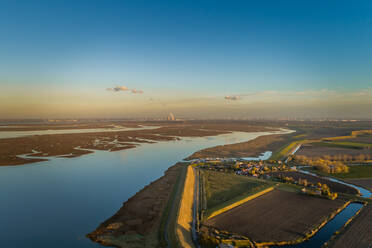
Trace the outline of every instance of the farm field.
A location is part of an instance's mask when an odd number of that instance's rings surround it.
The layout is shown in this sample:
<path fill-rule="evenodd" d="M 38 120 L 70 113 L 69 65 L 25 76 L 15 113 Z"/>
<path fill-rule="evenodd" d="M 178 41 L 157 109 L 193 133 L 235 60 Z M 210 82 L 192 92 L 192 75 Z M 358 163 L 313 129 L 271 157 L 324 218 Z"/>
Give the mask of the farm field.
<path fill-rule="evenodd" d="M 319 139 L 333 136 L 346 135 L 350 133 L 353 129 L 337 128 L 333 129 L 311 126 L 315 123 L 310 124 L 312 125 L 306 127 L 306 128 L 295 125 L 290 125 L 285 127 L 297 132 L 283 135 L 270 135 L 259 137 L 251 141 L 241 143 L 212 147 L 196 152 L 187 159 L 214 157 L 246 157 L 257 156 L 266 151 L 272 151 L 273 153 L 271 159 L 279 160 L 285 158 L 290 151 L 303 141 L 310 139 Z"/>
<path fill-rule="evenodd" d="M 280 175 L 286 177 L 291 177 L 296 180 L 300 179 L 305 179 L 309 182 L 315 184 L 319 182 L 323 184 L 327 184 L 333 193 L 334 192 L 352 194 L 358 194 L 358 192 L 355 188 L 339 183 L 335 182 L 322 178 L 299 172 L 295 171 L 288 171 L 286 172 L 273 172 L 269 173 L 269 175 L 274 176 L 278 176 Z"/>
<path fill-rule="evenodd" d="M 345 181 L 362 187 L 370 190 L 371 192 L 372 190 L 372 178 L 352 178 L 344 180 Z"/>
<path fill-rule="evenodd" d="M 304 237 L 304 234 L 321 224 L 330 214 L 343 206 L 345 202 L 341 200 L 335 200 L 333 201 L 321 198 L 312 197 L 300 194 L 283 191 L 277 189 L 219 215 L 204 222 L 205 226 L 210 226 L 218 229 L 246 236 L 256 242 L 271 242 L 292 241 Z"/>
<path fill-rule="evenodd" d="M 213 171 L 203 170 L 203 178 L 205 183 L 205 187 L 208 212 L 212 211 L 217 208 L 228 205 L 233 202 L 262 190 L 272 185 L 263 181 L 243 176 L 238 176 L 233 174 L 229 174 L 218 172 Z"/>
<path fill-rule="evenodd" d="M 312 146 L 331 147 L 335 147 L 351 149 L 357 149 L 370 148 L 371 146 L 371 144 L 370 144 L 355 142 L 346 141 L 342 139 L 338 141 L 320 141 L 311 143 Z"/>
<path fill-rule="evenodd" d="M 363 154 L 364 155 L 371 155 L 372 157 L 372 149 L 363 148 L 357 147 L 359 148 L 351 148 L 350 146 L 344 147 L 346 146 L 334 145 L 326 143 L 320 143 L 323 145 L 317 144 L 308 144 L 301 146 L 301 147 L 296 153 L 296 155 L 303 156 L 305 156 L 309 158 L 318 158 L 326 156 L 341 156 L 345 155 L 356 156 Z"/>
<path fill-rule="evenodd" d="M 351 166 L 349 167 L 350 169 L 349 173 L 345 173 L 337 174 L 337 177 L 342 178 L 365 178 L 372 177 L 372 165 L 357 166 L 355 165 L 356 166 Z"/>
<path fill-rule="evenodd" d="M 288 128 L 297 130 L 301 134 L 303 139 L 318 139 L 330 137 L 334 137 L 350 135 L 353 130 L 357 130 L 370 127 L 370 123 L 359 123 L 355 125 L 349 123 L 345 125 L 340 125 L 340 123 L 334 124 L 336 123 L 318 122 L 319 123 L 313 122 L 289 122 Z"/>
<path fill-rule="evenodd" d="M 368 148 L 372 148 L 372 144 L 368 143 L 355 142 L 349 141 L 340 141 L 336 142 L 325 142 L 326 146 L 328 143 L 328 146 L 336 146 L 349 148 L 356 149 Z"/>
<path fill-rule="evenodd" d="M 349 127 L 342 127 L 342 126 L 335 128 L 330 128 L 327 123 L 322 123 L 319 127 L 314 123 L 309 124 L 301 123 L 300 125 L 291 123 L 292 124 L 287 127 L 296 131 L 296 133 L 292 135 L 287 135 L 285 144 L 279 149 L 274 151 L 273 155 L 272 155 L 271 159 L 279 160 L 285 158 L 298 144 L 302 143 L 306 143 L 310 140 L 319 140 L 329 137 L 333 137 L 344 136 L 349 134 L 354 130 Z"/>
<path fill-rule="evenodd" d="M 310 168 L 307 168 L 307 170 L 323 175 L 328 176 L 335 177 L 343 179 L 348 178 L 352 179 L 357 178 L 371 178 L 372 176 L 372 165 L 351 165 L 353 166 L 349 166 L 349 172 L 347 173 L 332 173 L 332 174 L 324 172 Z"/>
<path fill-rule="evenodd" d="M 345 231 L 341 232 L 340 236 L 336 239 L 331 247 L 334 248 L 366 248 L 371 247 L 372 241 L 372 206 L 366 206 L 356 218 L 347 226 Z"/>
<path fill-rule="evenodd" d="M 345 139 L 342 141 L 348 142 L 361 143 L 368 144 L 372 144 L 372 135 L 370 135 L 364 134 L 366 135 L 361 135 L 353 138 Z"/>

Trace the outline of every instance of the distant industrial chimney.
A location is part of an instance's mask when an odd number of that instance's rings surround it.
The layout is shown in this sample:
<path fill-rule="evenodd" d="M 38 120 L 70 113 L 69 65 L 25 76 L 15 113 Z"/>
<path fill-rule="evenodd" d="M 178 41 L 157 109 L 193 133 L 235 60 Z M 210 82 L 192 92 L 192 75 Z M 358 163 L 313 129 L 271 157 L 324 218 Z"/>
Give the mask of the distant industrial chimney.
<path fill-rule="evenodd" d="M 175 121 L 176 119 L 174 115 L 172 114 L 174 113 L 170 113 L 167 118 L 168 121 Z"/>

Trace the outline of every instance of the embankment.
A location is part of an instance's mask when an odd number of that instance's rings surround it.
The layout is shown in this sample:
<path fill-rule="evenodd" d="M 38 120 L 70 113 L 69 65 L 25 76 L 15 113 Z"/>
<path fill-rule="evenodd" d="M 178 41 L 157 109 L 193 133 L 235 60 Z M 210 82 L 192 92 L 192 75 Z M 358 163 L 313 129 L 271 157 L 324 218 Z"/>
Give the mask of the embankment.
<path fill-rule="evenodd" d="M 159 234 L 163 217 L 170 197 L 173 190 L 179 179 L 180 174 L 185 165 L 184 163 L 177 163 L 166 171 L 164 176 L 149 184 L 126 202 L 123 205 L 117 213 L 101 224 L 91 233 L 86 236 L 93 241 L 108 246 L 132 248 L 147 247 L 153 247 L 164 246 L 160 243 Z"/>
<path fill-rule="evenodd" d="M 183 190 L 181 202 L 178 213 L 176 228 L 176 233 L 180 246 L 186 248 L 191 248 L 195 247 L 192 240 L 192 230 L 193 210 L 194 194 L 195 180 L 194 169 L 190 166 L 188 166 L 187 173 Z"/>

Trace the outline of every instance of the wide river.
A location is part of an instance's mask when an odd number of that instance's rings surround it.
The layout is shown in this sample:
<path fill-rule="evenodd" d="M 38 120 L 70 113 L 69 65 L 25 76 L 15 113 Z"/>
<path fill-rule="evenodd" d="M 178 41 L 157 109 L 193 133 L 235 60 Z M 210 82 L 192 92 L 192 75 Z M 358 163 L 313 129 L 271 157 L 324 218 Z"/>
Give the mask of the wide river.
<path fill-rule="evenodd" d="M 146 185 L 160 177 L 167 168 L 198 150 L 208 147 L 251 140 L 261 135 L 268 134 L 276 132 L 258 132 L 254 133 L 234 132 L 234 133 L 202 138 L 184 138 L 179 141 L 170 141 L 153 144 L 142 144 L 136 148 L 128 150 L 114 152 L 98 151 L 94 153 L 75 158 L 53 158 L 49 161 L 19 166 L 0 166 L 0 247 L 11 248 L 28 248 L 32 247 L 43 248 L 68 248 L 102 247 L 87 239 L 84 235 L 96 229 L 97 225 L 115 213 L 125 201 Z"/>
<path fill-rule="evenodd" d="M 66 129 L 54 130 L 52 129 L 44 130 L 26 131 L 28 130 L 22 131 L 5 131 L 1 130 L 1 128 L 11 127 L 13 126 L 0 126 L 0 135 L 0 139 L 11 138 L 24 137 L 36 135 L 58 134 L 67 134 L 86 133 L 107 132 L 129 131 L 147 130 L 151 129 L 160 128 L 156 126 L 144 126 L 133 128 L 124 127 L 120 126 L 114 126 L 110 128 L 97 128 L 75 129 Z"/>

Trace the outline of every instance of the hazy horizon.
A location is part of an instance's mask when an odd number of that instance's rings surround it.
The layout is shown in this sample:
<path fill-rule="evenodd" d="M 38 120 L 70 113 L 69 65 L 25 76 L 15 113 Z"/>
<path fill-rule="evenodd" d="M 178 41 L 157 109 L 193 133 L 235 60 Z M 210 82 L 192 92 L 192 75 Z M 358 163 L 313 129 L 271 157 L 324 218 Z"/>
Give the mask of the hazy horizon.
<path fill-rule="evenodd" d="M 372 3 L 368 1 L 339 1 L 334 3 L 322 1 L 259 1 L 189 1 L 185 2 L 165 1 L 0 1 L 1 46 L 0 51 L 0 118 L 165 118 L 171 112 L 179 118 L 318 118 L 371 119 L 372 90 Z"/>

